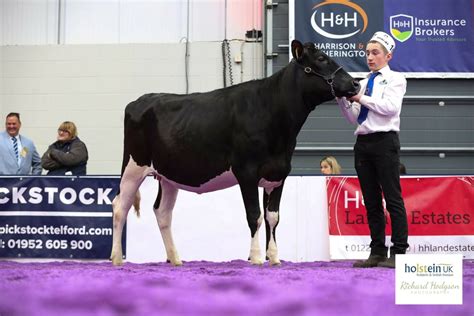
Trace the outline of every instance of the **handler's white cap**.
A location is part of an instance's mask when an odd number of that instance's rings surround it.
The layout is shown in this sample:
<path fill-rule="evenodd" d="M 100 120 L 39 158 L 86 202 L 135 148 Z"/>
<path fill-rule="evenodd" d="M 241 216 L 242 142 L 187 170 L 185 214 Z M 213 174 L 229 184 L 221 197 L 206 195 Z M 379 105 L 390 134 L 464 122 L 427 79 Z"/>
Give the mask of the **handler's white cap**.
<path fill-rule="evenodd" d="M 395 42 L 393 38 L 389 35 L 387 33 L 379 31 L 380 32 L 376 32 L 372 37 L 370 41 L 375 41 L 383 45 L 387 50 L 387 51 L 391 53 L 395 48 Z"/>

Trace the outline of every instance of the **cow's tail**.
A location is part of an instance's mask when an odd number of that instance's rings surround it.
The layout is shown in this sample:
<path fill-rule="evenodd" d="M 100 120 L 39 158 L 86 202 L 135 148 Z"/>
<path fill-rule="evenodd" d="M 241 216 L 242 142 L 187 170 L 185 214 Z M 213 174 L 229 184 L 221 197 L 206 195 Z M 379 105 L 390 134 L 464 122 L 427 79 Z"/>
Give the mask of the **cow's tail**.
<path fill-rule="evenodd" d="M 138 189 L 137 192 L 136 192 L 133 204 L 135 211 L 136 216 L 139 217 L 140 217 L 140 203 L 141 197 L 140 192 Z"/>

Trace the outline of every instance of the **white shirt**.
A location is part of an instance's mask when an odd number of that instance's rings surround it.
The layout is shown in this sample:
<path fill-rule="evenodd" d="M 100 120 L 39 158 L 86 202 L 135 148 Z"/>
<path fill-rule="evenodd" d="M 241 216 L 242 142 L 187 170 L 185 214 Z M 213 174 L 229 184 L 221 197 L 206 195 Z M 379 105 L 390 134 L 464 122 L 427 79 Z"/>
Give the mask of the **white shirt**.
<path fill-rule="evenodd" d="M 403 98 L 406 92 L 407 81 L 401 73 L 392 71 L 388 65 L 378 71 L 382 73 L 375 78 L 371 97 L 364 95 L 369 78 L 360 81 L 361 88 L 360 92 L 361 96 L 359 102 L 350 102 L 345 97 L 336 99 L 339 106 L 345 118 L 352 124 L 358 124 L 357 119 L 359 115 L 362 104 L 369 109 L 367 119 L 358 126 L 354 134 L 359 135 L 369 134 L 377 132 L 400 131 L 400 116 Z"/>

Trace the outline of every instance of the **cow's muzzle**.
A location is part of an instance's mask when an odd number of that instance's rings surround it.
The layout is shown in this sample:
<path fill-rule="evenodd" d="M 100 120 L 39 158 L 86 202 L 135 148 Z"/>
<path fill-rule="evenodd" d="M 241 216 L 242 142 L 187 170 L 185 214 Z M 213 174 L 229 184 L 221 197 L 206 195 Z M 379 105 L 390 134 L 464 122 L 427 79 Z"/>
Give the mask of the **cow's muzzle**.
<path fill-rule="evenodd" d="M 358 94 L 360 90 L 360 85 L 359 81 L 354 79 L 352 82 L 352 89 L 345 94 L 344 96 L 349 98 L 350 97 L 354 96 Z"/>

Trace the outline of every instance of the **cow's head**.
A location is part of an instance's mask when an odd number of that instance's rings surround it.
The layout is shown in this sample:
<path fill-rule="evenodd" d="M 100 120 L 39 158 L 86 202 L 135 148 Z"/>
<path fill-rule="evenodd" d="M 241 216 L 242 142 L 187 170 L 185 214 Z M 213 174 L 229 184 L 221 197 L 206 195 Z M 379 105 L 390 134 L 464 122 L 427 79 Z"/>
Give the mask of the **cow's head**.
<path fill-rule="evenodd" d="M 291 44 L 292 54 L 294 59 L 293 61 L 300 69 L 306 73 L 307 80 L 302 83 L 305 87 L 302 87 L 304 91 L 314 90 L 327 92 L 320 96 L 322 102 L 330 100 L 336 97 L 350 97 L 356 95 L 360 88 L 359 82 L 353 78 L 340 66 L 322 51 L 316 48 L 314 43 L 307 43 L 303 44 L 297 40 L 293 40 Z"/>

